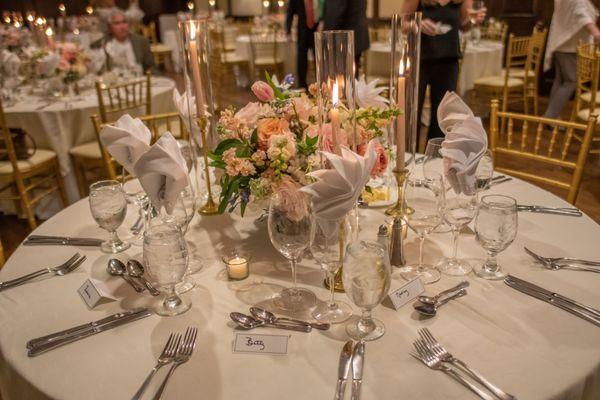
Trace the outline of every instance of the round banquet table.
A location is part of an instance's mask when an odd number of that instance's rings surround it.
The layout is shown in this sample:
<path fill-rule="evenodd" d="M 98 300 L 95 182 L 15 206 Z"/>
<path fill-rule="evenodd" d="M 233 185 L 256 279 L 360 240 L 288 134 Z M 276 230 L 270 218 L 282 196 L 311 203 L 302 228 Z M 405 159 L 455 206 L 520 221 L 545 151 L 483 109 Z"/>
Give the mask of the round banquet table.
<path fill-rule="evenodd" d="M 277 36 L 276 40 L 278 44 L 277 48 L 278 56 L 284 60 L 284 75 L 290 73 L 296 76 L 296 47 L 295 43 L 290 43 L 285 36 Z M 239 35 L 235 41 L 235 52 L 244 59 L 248 59 L 252 63 L 250 36 L 248 35 Z M 279 79 L 283 79 L 283 77 L 278 77 Z"/>
<path fill-rule="evenodd" d="M 26 399 L 126 399 L 133 395 L 155 363 L 170 332 L 192 325 L 200 329 L 193 358 L 175 372 L 164 395 L 166 399 L 321 399 L 333 397 L 337 374 L 339 354 L 347 338 L 342 324 L 328 331 L 290 332 L 288 355 L 233 354 L 232 341 L 236 332 L 227 315 L 232 311 L 248 312 L 249 305 L 270 287 L 290 286 L 289 264 L 270 246 L 265 222 L 258 222 L 251 216 L 224 215 L 195 218 L 186 237 L 194 249 L 204 257 L 205 267 L 193 276 L 199 286 L 184 296 L 194 304 L 183 316 L 164 318 L 154 315 L 54 350 L 34 358 L 27 358 L 25 344 L 29 339 L 98 319 L 121 310 L 150 304 L 153 299 L 147 294 L 136 294 L 122 279 L 109 277 L 105 271 L 108 256 L 90 248 L 46 247 L 19 247 L 0 272 L 3 281 L 42 267 L 57 265 L 78 250 L 89 258 L 77 271 L 65 276 L 42 279 L 0 293 L 0 362 L 0 389 L 3 400 Z M 501 281 L 491 282 L 469 275 L 468 295 L 445 305 L 434 318 L 420 321 L 409 304 L 396 311 L 380 304 L 373 315 L 386 323 L 386 334 L 380 339 L 366 344 L 362 399 L 472 399 L 476 396 L 442 373 L 427 368 L 408 354 L 419 328 L 427 327 L 447 348 L 500 387 L 522 399 L 599 399 L 600 391 L 600 329 L 564 311 L 511 289 Z M 507 272 L 595 307 L 600 307 L 598 276 L 580 271 L 549 271 L 534 263 L 523 250 L 524 244 L 543 254 L 571 255 L 599 259 L 600 226 L 586 216 L 578 218 L 539 214 L 519 213 L 519 233 L 514 243 L 498 257 Z M 103 237 L 107 234 L 95 225 L 84 198 L 39 227 L 35 233 Z M 512 195 L 522 204 L 567 205 L 562 199 L 517 179 L 492 188 L 489 192 Z M 249 279 L 231 283 L 224 278 L 220 254 L 234 245 L 253 257 Z M 75 290 L 89 277 L 105 281 L 119 299 L 89 310 Z M 329 294 L 322 286 L 323 274 L 311 259 L 305 258 L 299 265 L 299 285 L 312 289 L 321 300 Z M 361 237 L 375 239 L 377 226 L 385 220 L 382 210 L 360 209 Z M 450 251 L 450 234 L 434 234 L 426 241 L 426 261 L 432 262 Z M 485 256 L 472 234 L 461 236 L 459 257 L 478 258 Z M 445 277 L 426 288 L 428 294 L 447 288 L 464 278 Z M 416 260 L 417 238 L 410 232 L 405 246 L 408 262 Z M 133 246 L 119 258 L 140 257 L 141 248 Z M 279 329 L 254 330 L 255 334 L 287 334 Z M 393 278 L 391 290 L 402 286 L 403 279 Z M 146 395 L 150 396 L 162 379 L 157 379 Z M 124 226 L 129 227 L 136 214 L 131 212 Z"/>
<path fill-rule="evenodd" d="M 90 117 L 98 112 L 98 103 L 95 88 L 90 88 L 85 90 L 78 96 L 76 101 L 64 101 L 56 100 L 52 101 L 36 95 L 25 95 L 15 104 L 4 109 L 8 126 L 20 127 L 29 133 L 35 141 L 38 148 L 50 149 L 56 152 L 66 184 L 69 198 L 72 202 L 79 199 L 76 183 L 69 155 L 69 151 L 72 147 L 97 140 Z M 175 110 L 172 98 L 172 92 L 175 85 L 175 81 L 164 77 L 152 77 L 152 113 L 159 113 L 169 112 Z M 42 210 L 38 210 L 39 215 L 46 217 L 48 213 Z"/>

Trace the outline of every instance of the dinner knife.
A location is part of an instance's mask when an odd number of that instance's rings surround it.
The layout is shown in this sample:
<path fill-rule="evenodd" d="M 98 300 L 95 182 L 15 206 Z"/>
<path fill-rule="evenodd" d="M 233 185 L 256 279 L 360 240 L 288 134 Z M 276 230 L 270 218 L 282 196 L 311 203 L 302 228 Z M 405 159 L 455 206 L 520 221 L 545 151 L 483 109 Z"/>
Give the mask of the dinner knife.
<path fill-rule="evenodd" d="M 56 332 L 40 337 L 32 339 L 26 343 L 26 347 L 29 349 L 40 345 L 46 342 L 51 342 L 80 332 L 86 330 L 101 326 L 111 322 L 116 321 L 129 316 L 139 314 L 144 312 L 148 309 L 142 308 L 138 308 L 133 310 L 120 312 L 113 314 L 101 319 L 73 327 L 62 331 Z"/>
<path fill-rule="evenodd" d="M 89 238 L 73 238 L 69 237 L 51 236 L 31 235 L 27 237 L 23 244 L 26 245 L 61 245 L 84 246 L 99 246 L 103 243 L 103 239 Z"/>
<path fill-rule="evenodd" d="M 98 327 L 94 327 L 90 329 L 81 331 L 80 332 L 52 342 L 42 344 L 34 347 L 28 350 L 28 356 L 33 357 L 56 348 L 85 338 L 120 326 L 149 316 L 153 314 L 152 310 L 146 309 L 142 312 L 138 313 L 105 324 Z"/>
<path fill-rule="evenodd" d="M 568 208 L 550 207 L 530 205 L 521 205 L 517 204 L 517 210 L 523 212 L 541 213 L 558 215 L 571 216 L 575 216 L 579 217 L 583 215 L 579 209 L 575 208 Z"/>
<path fill-rule="evenodd" d="M 507 277 L 514 281 L 535 291 L 539 292 L 548 296 L 554 297 L 569 303 L 574 306 L 578 307 L 585 310 L 590 313 L 595 317 L 600 319 L 600 310 L 590 307 L 571 299 L 554 292 L 548 290 L 534 284 L 511 275 Z"/>
<path fill-rule="evenodd" d="M 569 305 L 565 302 L 553 297 L 535 291 L 519 284 L 507 277 L 504 281 L 508 286 L 523 293 L 531 296 L 560 308 L 592 323 L 600 327 L 600 321 L 590 315 L 576 309 Z"/>
<path fill-rule="evenodd" d="M 353 374 L 352 389 L 351 400 L 360 400 L 360 395 L 362 380 L 365 349 L 365 341 L 361 341 L 356 344 L 353 352 L 352 359 L 352 376 Z"/>
<path fill-rule="evenodd" d="M 339 360 L 338 373 L 338 378 L 337 382 L 335 395 L 334 400 L 340 400 L 344 398 L 346 384 L 349 374 L 352 359 L 353 347 L 353 341 L 347 341 L 344 346 L 341 352 Z"/>

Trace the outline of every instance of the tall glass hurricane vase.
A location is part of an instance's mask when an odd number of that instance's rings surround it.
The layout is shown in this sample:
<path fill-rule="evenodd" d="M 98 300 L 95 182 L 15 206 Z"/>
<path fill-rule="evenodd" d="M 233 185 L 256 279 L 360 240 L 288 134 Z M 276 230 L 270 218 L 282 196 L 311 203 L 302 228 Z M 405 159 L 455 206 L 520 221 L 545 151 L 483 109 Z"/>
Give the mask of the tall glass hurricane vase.
<path fill-rule="evenodd" d="M 396 149 L 396 162 L 394 170 L 398 186 L 398 199 L 396 205 L 385 211 L 387 215 L 400 216 L 409 211 L 403 208 L 403 182 L 415 161 L 418 108 L 419 68 L 420 62 L 421 12 L 407 14 L 397 14 L 393 16 L 391 24 L 391 53 L 389 98 L 390 105 L 400 109 L 400 115 L 395 119 L 389 132 L 389 141 Z"/>

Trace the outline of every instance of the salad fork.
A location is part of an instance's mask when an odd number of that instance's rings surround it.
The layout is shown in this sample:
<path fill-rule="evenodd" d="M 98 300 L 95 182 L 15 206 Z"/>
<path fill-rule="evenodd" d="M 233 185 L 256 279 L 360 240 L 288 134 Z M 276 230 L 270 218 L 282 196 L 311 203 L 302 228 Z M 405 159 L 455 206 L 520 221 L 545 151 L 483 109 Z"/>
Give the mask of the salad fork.
<path fill-rule="evenodd" d="M 500 399 L 503 400 L 516 400 L 516 397 L 503 391 L 491 383 L 478 373 L 472 369 L 464 362 L 456 358 L 443 347 L 433 336 L 427 328 L 419 329 L 419 335 L 429 350 L 441 359 L 441 361 L 450 363 L 461 368 L 475 379 L 486 387 Z"/>
<path fill-rule="evenodd" d="M 157 363 L 150 373 L 144 381 L 141 386 L 131 399 L 136 400 L 140 399 L 153 377 L 156 372 L 162 367 L 174 361 L 176 354 L 178 348 L 181 340 L 181 334 L 177 334 L 171 333 L 165 346 L 162 352 L 158 358 Z"/>
<path fill-rule="evenodd" d="M 9 288 L 18 286 L 37 277 L 49 274 L 54 274 L 59 276 L 63 276 L 71 272 L 81 265 L 86 258 L 86 256 L 81 256 L 78 252 L 68 260 L 59 266 L 48 268 L 44 268 L 26 275 L 4 282 L 0 282 L 0 291 Z"/>
<path fill-rule="evenodd" d="M 174 362 L 169 371 L 155 395 L 154 394 L 153 400 L 160 400 L 168 382 L 175 369 L 182 364 L 187 362 L 191 357 L 195 346 L 197 335 L 197 328 L 188 327 L 185 334 L 183 341 L 178 345 L 176 356 L 175 354 Z"/>
<path fill-rule="evenodd" d="M 591 266 L 600 266 L 600 262 L 568 257 L 558 257 L 554 258 L 544 257 L 537 254 L 532 251 L 526 247 L 524 247 L 524 250 L 535 259 L 546 265 L 556 264 L 562 262 L 568 262 L 586 265 Z"/>

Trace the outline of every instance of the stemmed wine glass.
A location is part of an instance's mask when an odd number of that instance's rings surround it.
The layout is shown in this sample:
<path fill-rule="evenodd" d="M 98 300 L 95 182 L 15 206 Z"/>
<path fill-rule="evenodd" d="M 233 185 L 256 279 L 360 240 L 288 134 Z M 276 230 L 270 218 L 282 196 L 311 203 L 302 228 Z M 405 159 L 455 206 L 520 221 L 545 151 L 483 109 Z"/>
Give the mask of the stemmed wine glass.
<path fill-rule="evenodd" d="M 496 261 L 496 255 L 507 248 L 514 240 L 516 236 L 518 228 L 518 222 L 517 203 L 515 199 L 507 196 L 499 195 L 487 195 L 482 197 L 479 205 L 475 223 L 476 240 L 488 252 L 488 257 L 482 265 L 475 268 L 475 274 L 481 278 L 493 280 L 503 279 L 506 275 Z"/>
<path fill-rule="evenodd" d="M 353 303 L 362 309 L 362 316 L 358 321 L 349 323 L 346 327 L 346 331 L 352 339 L 369 341 L 377 339 L 385 333 L 385 327 L 383 322 L 371 317 L 371 310 L 379 304 L 387 294 L 390 286 L 391 276 L 391 269 L 388 252 L 385 247 L 376 242 L 366 241 L 359 241 L 348 245 L 346 253 L 343 271 L 343 280 L 346 293 Z"/>
<path fill-rule="evenodd" d="M 480 192 L 489 188 L 493 175 L 494 166 L 492 152 L 488 148 L 485 152 L 479 161 L 476 170 L 476 179 L 477 191 Z"/>
<path fill-rule="evenodd" d="M 309 245 L 310 241 L 311 216 L 307 199 L 300 193 L 298 198 L 293 200 L 301 204 L 290 205 L 291 199 L 282 194 L 276 193 L 271 198 L 269 209 L 268 222 L 269 238 L 275 249 L 291 262 L 293 287 L 282 290 L 274 300 L 274 304 L 282 310 L 293 311 L 304 311 L 314 306 L 316 302 L 316 297 L 314 293 L 306 289 L 297 286 L 296 275 L 296 263 L 298 258 Z"/>
<path fill-rule="evenodd" d="M 481 31 L 478 25 L 477 17 L 480 10 L 482 10 L 485 6 L 484 1 L 474 0 L 472 3 L 472 8 L 470 14 L 470 21 L 473 26 L 471 32 L 471 38 L 474 44 L 476 45 L 480 42 L 481 38 Z"/>
<path fill-rule="evenodd" d="M 401 269 L 401 274 L 404 279 L 409 280 L 419 277 L 424 284 L 434 283 L 440 279 L 440 272 L 432 268 L 432 266 L 423 264 L 423 246 L 426 235 L 430 234 L 442 221 L 442 213 L 444 194 L 443 183 L 441 175 L 432 173 L 428 178 L 419 178 L 410 174 L 405 181 L 404 190 L 404 194 L 405 206 L 411 208 L 413 212 L 405 214 L 405 219 L 409 227 L 418 234 L 420 240 L 419 247 L 419 260 L 418 265 L 409 265 Z"/>
<path fill-rule="evenodd" d="M 127 204 L 124 192 L 122 186 L 119 182 L 112 180 L 103 180 L 95 183 L 90 186 L 89 202 L 92 215 L 100 227 L 109 232 L 109 239 L 101 244 L 101 250 L 106 253 L 117 253 L 125 250 L 129 248 L 130 244 L 121 240 L 118 236 L 116 230 L 123 222 L 125 218 L 127 209 Z"/>
<path fill-rule="evenodd" d="M 457 258 L 458 242 L 460 236 L 460 232 L 463 227 L 472 221 L 475 216 L 477 209 L 477 195 L 476 184 L 459 183 L 445 191 L 445 199 L 443 209 L 443 217 L 447 224 L 451 227 L 453 242 L 453 249 L 451 257 L 443 258 L 436 266 L 436 268 L 447 275 L 460 276 L 468 274 L 472 270 L 472 266 L 465 260 Z"/>
<path fill-rule="evenodd" d="M 143 247 L 143 259 L 152 283 L 166 294 L 164 301 L 158 305 L 156 311 L 158 315 L 169 316 L 178 315 L 186 311 L 191 307 L 191 303 L 184 301 L 177 293 L 175 289 L 176 285 L 181 282 L 187 268 L 188 258 L 187 245 L 180 227 L 176 224 L 162 221 L 151 226 L 145 231 Z"/>
<path fill-rule="evenodd" d="M 315 260 L 320 263 L 322 268 L 327 274 L 331 296 L 329 302 L 324 302 L 318 305 L 312 313 L 313 317 L 319 321 L 331 323 L 340 323 L 348 319 L 352 314 L 352 310 L 348 304 L 334 299 L 335 288 L 334 279 L 336 273 L 343 264 L 344 250 L 351 237 L 351 227 L 347 217 L 345 216 L 341 218 L 331 220 L 318 217 L 313 215 L 310 236 L 310 250 Z"/>
<path fill-rule="evenodd" d="M 446 138 L 433 138 L 428 140 L 423 158 L 422 166 L 423 170 L 423 175 L 425 178 L 434 177 L 441 175 L 443 179 L 444 170 L 443 157 L 440 150 L 442 149 L 442 143 Z M 449 225 L 442 221 L 434 231 L 436 233 L 445 233 L 450 232 L 451 229 Z"/>

